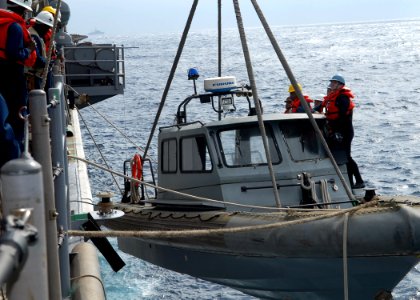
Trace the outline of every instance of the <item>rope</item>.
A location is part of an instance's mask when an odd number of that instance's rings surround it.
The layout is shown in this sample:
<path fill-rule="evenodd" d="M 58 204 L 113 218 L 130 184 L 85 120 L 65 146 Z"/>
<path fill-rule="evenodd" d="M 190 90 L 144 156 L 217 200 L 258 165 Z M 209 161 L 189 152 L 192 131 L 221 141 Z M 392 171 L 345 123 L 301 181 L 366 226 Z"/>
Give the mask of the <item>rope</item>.
<path fill-rule="evenodd" d="M 276 222 L 268 224 L 247 226 L 240 226 L 231 228 L 211 229 L 174 230 L 166 231 L 159 230 L 147 231 L 92 231 L 68 230 L 67 233 L 70 236 L 80 236 L 88 238 L 99 237 L 125 237 L 148 238 L 171 238 L 200 237 L 212 235 L 231 233 L 238 233 L 279 228 L 303 224 L 306 223 L 335 217 L 347 214 L 353 214 L 357 211 L 377 205 L 380 200 L 372 200 L 372 201 L 359 206 L 334 212 L 291 221 Z"/>
<path fill-rule="evenodd" d="M 192 21 L 198 2 L 198 0 L 194 0 L 194 2 L 191 8 L 189 16 L 186 24 L 184 30 L 172 67 L 164 90 L 158 110 L 156 114 L 148 140 L 147 144 L 144 151 L 144 156 L 146 157 L 149 148 L 158 122 L 165 103 L 168 92 L 175 74 L 176 69 L 181 56 L 182 52 Z"/>
<path fill-rule="evenodd" d="M 305 179 L 302 177 L 301 183 L 301 187 L 306 190 L 311 192 L 311 198 L 314 202 L 315 205 L 319 203 L 318 197 L 316 191 L 316 185 L 315 181 L 311 180 L 308 177 L 308 185 L 305 185 Z"/>
<path fill-rule="evenodd" d="M 344 299 L 347 300 L 349 299 L 348 288 L 348 259 L 347 254 L 348 256 L 347 249 L 348 230 L 348 226 L 349 212 L 344 213 L 343 232 L 343 270 L 344 290 Z"/>
<path fill-rule="evenodd" d="M 82 115 L 80 112 L 80 110 L 76 108 L 79 115 L 86 128 L 86 129 L 92 140 L 101 157 L 108 168 L 109 168 L 109 166 L 102 152 L 96 142 L 91 132 Z M 122 196 L 123 192 L 119 186 L 116 179 L 112 173 L 111 174 L 115 184 L 120 191 L 120 192 Z"/>
<path fill-rule="evenodd" d="M 129 137 L 121 130 L 114 124 L 110 121 L 108 117 L 107 117 L 99 111 L 92 105 L 88 102 L 87 101 L 87 105 L 91 108 L 98 114 L 109 124 L 115 129 L 127 140 L 139 150 L 139 151 L 144 152 L 144 149 L 139 146 Z M 154 162 L 156 161 L 152 158 L 153 157 L 148 156 L 151 161 Z"/>
<path fill-rule="evenodd" d="M 76 93 L 77 96 L 81 96 L 81 94 L 71 86 L 69 84 L 65 83 L 65 86 L 72 90 L 72 91 Z"/>
<path fill-rule="evenodd" d="M 308 104 L 304 98 L 302 93 L 299 88 L 296 80 L 281 50 L 266 20 L 256 0 L 251 0 L 257 14 L 262 24 L 283 67 L 294 88 L 302 106 L 307 114 L 312 125 L 315 131 L 318 135 L 324 147 L 326 152 L 330 159 L 334 167 L 337 174 L 341 181 L 350 200 L 355 200 L 355 196 L 353 195 L 351 190 L 347 184 L 332 154 L 326 141 L 313 116 Z"/>
<path fill-rule="evenodd" d="M 292 210 L 296 211 L 296 209 L 287 208 L 269 207 L 263 206 L 247 205 L 233 202 L 225 201 L 221 201 L 209 198 L 201 197 L 189 194 L 184 193 L 177 191 L 154 185 L 147 182 L 136 179 L 108 168 L 108 169 L 100 165 L 93 162 L 87 160 L 83 158 L 71 155 L 68 155 L 68 158 L 70 158 L 82 161 L 88 164 L 96 167 L 104 171 L 109 172 L 116 175 L 124 178 L 131 181 L 139 183 L 144 185 L 161 191 L 168 192 L 173 194 L 182 196 L 193 199 L 211 202 L 220 204 L 229 205 L 240 207 L 249 208 L 261 209 L 279 211 L 288 211 Z M 324 209 L 317 209 L 320 211 Z M 325 211 L 329 211 L 327 208 Z"/>
<path fill-rule="evenodd" d="M 262 112 L 259 99 L 250 56 L 245 33 L 238 0 L 233 0 L 237 22 L 239 32 L 241 41 L 249 79 L 253 95 L 254 105 L 256 109 L 259 126 L 266 156 L 267 160 L 267 163 L 270 174 L 273 187 L 273 191 L 277 207 L 281 207 L 281 204 L 273 168 L 272 163 L 271 155 L 269 149 L 267 137 L 262 117 Z"/>
<path fill-rule="evenodd" d="M 56 30 L 58 22 L 58 17 L 61 5 L 61 0 L 58 0 L 57 3 L 56 8 L 56 12 L 54 16 L 54 20 L 51 38 L 50 46 L 48 50 L 47 59 L 47 60 L 44 67 L 43 74 L 42 82 L 40 88 L 42 90 L 44 90 L 46 84 L 48 73 L 49 66 L 51 61 L 52 51 L 54 45 Z"/>
<path fill-rule="evenodd" d="M 128 180 L 142 184 L 149 187 L 154 188 L 158 190 L 171 193 L 193 199 L 205 201 L 227 205 L 231 205 L 240 207 L 251 208 L 271 210 L 281 211 L 282 210 L 287 211 L 291 209 L 289 208 L 268 207 L 260 206 L 247 205 L 231 202 L 225 201 L 221 201 L 213 199 L 202 197 L 192 195 L 172 190 L 162 187 L 154 185 L 144 181 L 138 180 L 121 173 L 114 171 L 110 168 L 106 168 L 100 165 L 77 156 L 69 155 L 68 154 L 68 158 L 76 159 L 84 162 L 88 164 L 96 167 L 100 169 L 111 173 L 124 178 Z"/>
<path fill-rule="evenodd" d="M 94 206 L 98 206 L 98 205 L 91 202 L 85 201 L 75 200 L 71 200 L 73 201 L 69 201 L 69 203 L 79 203 L 86 204 Z"/>
<path fill-rule="evenodd" d="M 131 202 L 129 203 L 140 203 L 141 198 L 137 187 L 135 182 L 131 181 L 130 184 L 130 198 Z"/>

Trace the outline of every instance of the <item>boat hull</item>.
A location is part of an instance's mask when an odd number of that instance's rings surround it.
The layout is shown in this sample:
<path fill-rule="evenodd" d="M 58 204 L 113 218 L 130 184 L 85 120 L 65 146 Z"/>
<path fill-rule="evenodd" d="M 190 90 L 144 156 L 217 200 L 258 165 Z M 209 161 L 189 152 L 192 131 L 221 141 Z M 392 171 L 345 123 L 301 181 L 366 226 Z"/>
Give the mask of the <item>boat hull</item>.
<path fill-rule="evenodd" d="M 335 258 L 312 258 L 261 257 L 208 252 L 176 247 L 155 244 L 136 238 L 120 238 L 118 243 L 121 250 L 149 262 L 162 267 L 209 281 L 228 286 L 259 298 L 266 299 L 341 299 L 344 295 L 344 282 L 343 259 L 339 257 Z M 380 256 L 376 257 L 348 257 L 348 275 L 349 299 L 373 299 L 380 291 L 391 291 L 414 265 L 420 260 L 415 256 Z"/>
<path fill-rule="evenodd" d="M 218 211 L 203 212 L 167 211 L 130 205 L 118 207 L 126 211 L 124 218 L 111 220 L 106 226 L 114 230 L 151 231 L 155 236 L 144 236 L 133 238 L 118 238 L 119 247 L 123 251 L 159 266 L 206 280 L 225 285 L 257 297 L 267 299 L 339 299 L 343 297 L 346 283 L 350 299 L 372 299 L 382 291 L 390 292 L 419 261 L 420 247 L 420 206 L 418 200 L 407 205 L 408 198 L 384 198 L 370 207 L 357 208 L 349 214 L 339 210 L 289 210 L 273 213 L 222 212 Z M 159 235 L 163 231 L 183 230 L 202 229 L 207 232 L 202 235 Z"/>

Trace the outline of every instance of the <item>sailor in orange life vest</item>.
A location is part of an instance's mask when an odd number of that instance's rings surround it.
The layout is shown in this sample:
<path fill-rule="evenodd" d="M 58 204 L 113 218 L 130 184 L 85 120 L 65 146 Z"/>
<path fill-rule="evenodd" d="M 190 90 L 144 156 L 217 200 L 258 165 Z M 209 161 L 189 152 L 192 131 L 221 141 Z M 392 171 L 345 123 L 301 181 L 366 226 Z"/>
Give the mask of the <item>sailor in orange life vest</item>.
<path fill-rule="evenodd" d="M 40 89 L 43 77 L 44 68 L 47 61 L 46 45 L 43 37 L 44 37 L 49 30 L 53 27 L 54 20 L 54 16 L 50 12 L 46 11 L 41 11 L 34 19 L 35 23 L 31 26 L 28 29 L 32 37 L 35 41 L 37 46 L 36 48 L 37 58 L 34 66 L 28 69 L 27 76 L 28 87 L 31 91 L 31 89 Z"/>
<path fill-rule="evenodd" d="M 52 77 L 52 66 L 57 58 L 57 53 L 55 45 L 55 41 L 51 41 L 53 23 L 47 21 L 48 29 L 44 33 L 40 32 L 40 37 L 45 45 L 45 54 L 48 54 L 50 46 L 53 47 L 51 55 L 51 60 L 47 78 L 46 84 L 44 88 L 47 91 L 51 87 Z M 53 17 L 53 22 L 55 16 L 57 12 L 56 9 L 51 6 L 45 6 L 42 10 L 37 16 L 41 18 L 46 16 L 46 12 L 51 13 Z M 30 32 L 30 28 L 36 26 L 37 21 L 35 16 L 27 20 L 27 27 Z M 58 10 L 57 23 L 57 30 L 60 25 L 61 19 L 61 14 Z M 39 52 L 40 43 L 38 42 L 36 37 L 33 37 L 36 42 L 37 46 L 37 54 L 39 59 L 40 50 Z M 43 56 L 46 57 L 46 55 Z"/>
<path fill-rule="evenodd" d="M 48 54 L 48 52 L 51 43 L 52 29 L 53 28 L 49 28 L 44 34 L 44 35 L 40 37 L 42 38 L 45 44 L 45 49 Z M 56 13 L 57 13 L 56 9 L 51 6 L 46 6 L 41 10 L 51 13 L 54 18 Z M 30 18 L 27 22 L 27 28 L 32 27 L 36 24 L 36 18 Z M 61 14 L 59 10 L 57 19 L 58 25 L 61 21 Z M 55 54 L 53 50 L 53 52 L 53 57 Z"/>
<path fill-rule="evenodd" d="M 290 85 L 288 90 L 289 94 L 289 97 L 285 100 L 286 106 L 284 113 L 304 113 L 305 111 L 303 107 L 300 102 L 299 98 L 298 98 L 294 88 L 293 85 Z M 311 110 L 311 104 L 313 101 L 307 95 L 303 95 Z M 298 83 L 299 90 L 302 91 L 302 86 Z"/>
<path fill-rule="evenodd" d="M 7 121 L 12 127 L 16 138 L 19 142 L 21 149 L 23 149 L 24 123 L 19 116 L 20 109 L 27 105 L 28 94 L 24 72 L 24 66 L 32 66 L 36 59 L 35 44 L 26 28 L 24 17 L 26 11 L 32 11 L 31 4 L 32 0 L 7 0 L 7 4 L 8 10 L 0 9 L 0 92 L 6 101 L 8 107 L 9 113 Z"/>
<path fill-rule="evenodd" d="M 351 143 L 354 136 L 354 131 L 352 123 L 353 110 L 355 106 L 352 100 L 354 96 L 351 90 L 345 86 L 345 80 L 342 76 L 337 74 L 332 77 L 330 81 L 329 87 L 331 90 L 325 98 L 321 105 L 314 108 L 315 111 L 322 111 L 325 107 L 325 114 L 327 121 L 327 141 L 332 149 L 339 149 L 345 151 L 347 162 L 347 169 L 350 182 L 352 188 L 361 188 L 366 187 L 361 176 L 357 165 L 351 156 Z M 353 176 L 357 180 L 354 184 Z"/>

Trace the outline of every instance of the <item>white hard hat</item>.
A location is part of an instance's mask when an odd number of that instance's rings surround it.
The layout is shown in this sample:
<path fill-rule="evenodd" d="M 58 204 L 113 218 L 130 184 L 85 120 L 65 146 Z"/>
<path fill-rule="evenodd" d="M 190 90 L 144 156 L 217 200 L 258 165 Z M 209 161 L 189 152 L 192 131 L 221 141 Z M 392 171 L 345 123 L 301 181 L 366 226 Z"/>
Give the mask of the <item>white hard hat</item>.
<path fill-rule="evenodd" d="M 317 94 L 315 98 L 314 96 L 314 100 L 318 100 L 323 101 L 325 96 L 324 94 L 318 94 L 318 96 Z"/>
<path fill-rule="evenodd" d="M 18 5 L 25 8 L 30 11 L 32 11 L 32 0 L 7 0 L 10 2 Z"/>
<path fill-rule="evenodd" d="M 54 23 L 54 17 L 50 12 L 46 11 L 41 11 L 34 19 L 38 22 L 39 22 L 50 27 L 53 27 Z"/>
<path fill-rule="evenodd" d="M 42 10 L 42 11 L 46 11 L 51 13 L 55 17 L 56 12 L 57 12 L 56 8 L 55 8 L 51 6 L 45 6 Z M 58 18 L 57 16 L 58 22 L 61 22 L 61 14 L 59 9 L 58 14 Z"/>

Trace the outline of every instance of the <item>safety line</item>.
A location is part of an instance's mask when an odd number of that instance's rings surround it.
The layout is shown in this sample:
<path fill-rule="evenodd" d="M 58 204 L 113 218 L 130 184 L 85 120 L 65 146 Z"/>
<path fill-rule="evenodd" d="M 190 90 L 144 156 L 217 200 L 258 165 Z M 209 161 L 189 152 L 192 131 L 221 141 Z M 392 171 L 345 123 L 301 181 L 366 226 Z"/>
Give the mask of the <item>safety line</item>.
<path fill-rule="evenodd" d="M 176 230 L 155 230 L 147 231 L 143 230 L 133 231 L 116 230 L 98 231 L 67 230 L 67 234 L 70 236 L 80 236 L 89 238 L 96 237 L 125 237 L 148 238 L 170 238 L 193 237 L 198 237 L 229 233 L 240 233 L 260 230 L 264 230 L 292 226 L 339 216 L 347 214 L 353 214 L 357 211 L 367 208 L 375 206 L 379 203 L 379 200 L 373 200 L 361 205 L 360 206 L 333 212 L 292 221 L 284 221 L 267 224 L 247 226 L 241 226 L 229 228 L 209 229 Z"/>
<path fill-rule="evenodd" d="M 88 164 L 96 167 L 104 171 L 109 172 L 116 175 L 124 178 L 133 182 L 136 182 L 152 188 L 166 192 L 172 193 L 178 195 L 193 199 L 206 201 L 216 203 L 224 204 L 241 207 L 271 210 L 278 211 L 295 211 L 300 210 L 295 208 L 281 207 L 274 207 L 258 206 L 241 204 L 233 202 L 225 201 L 221 201 L 209 198 L 196 196 L 169 189 L 136 179 L 121 173 L 115 171 L 109 168 L 106 168 L 98 164 L 80 157 L 72 155 L 68 155 L 68 157 L 74 159 L 82 161 Z M 329 209 L 317 209 L 317 211 L 332 211 Z M 302 209 L 303 212 L 308 210 Z M 330 203 L 334 205 L 334 202 Z"/>

